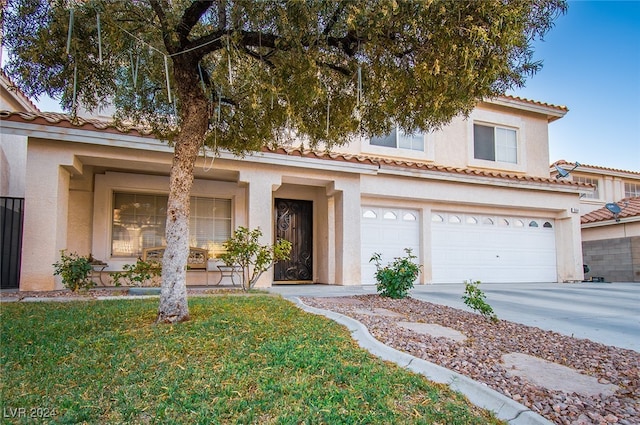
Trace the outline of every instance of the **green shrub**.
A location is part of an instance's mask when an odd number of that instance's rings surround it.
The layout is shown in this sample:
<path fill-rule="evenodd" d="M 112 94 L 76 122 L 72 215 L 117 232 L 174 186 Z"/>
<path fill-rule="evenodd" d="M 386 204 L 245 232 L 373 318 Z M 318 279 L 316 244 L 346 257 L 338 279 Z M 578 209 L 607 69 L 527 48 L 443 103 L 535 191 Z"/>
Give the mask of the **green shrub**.
<path fill-rule="evenodd" d="M 76 292 L 81 289 L 88 289 L 95 286 L 95 284 L 90 277 L 92 270 L 91 261 L 89 257 L 80 256 L 76 253 L 71 253 L 67 254 L 65 250 L 61 250 L 61 259 L 53 264 L 54 270 L 54 275 L 58 275 L 61 276 L 63 285 L 74 292 Z"/>
<path fill-rule="evenodd" d="M 375 252 L 369 262 L 375 262 L 377 271 L 375 276 L 377 281 L 377 291 L 382 296 L 398 299 L 406 297 L 410 289 L 413 288 L 414 282 L 417 278 L 419 274 L 421 266 L 412 261 L 418 257 L 412 255 L 411 249 L 405 247 L 406 257 L 396 257 L 393 262 L 384 267 L 381 267 L 381 254 Z"/>
<path fill-rule="evenodd" d="M 292 246 L 291 242 L 284 240 L 278 240 L 274 245 L 260 245 L 258 240 L 263 235 L 259 227 L 253 230 L 240 226 L 235 230 L 233 235 L 224 245 L 226 252 L 220 256 L 227 266 L 240 266 L 242 277 L 242 287 L 245 292 L 253 287 L 261 275 L 272 266 L 275 262 L 283 260 L 288 260 Z"/>
<path fill-rule="evenodd" d="M 160 282 L 156 278 L 161 275 L 161 265 L 157 262 L 146 262 L 139 258 L 135 264 L 127 264 L 123 266 L 124 271 L 118 272 L 112 274 L 113 281 L 115 286 L 120 286 L 124 283 L 127 286 L 159 286 Z"/>
<path fill-rule="evenodd" d="M 479 289 L 480 281 L 474 281 L 470 279 L 469 281 L 464 281 L 465 285 L 465 292 L 462 298 L 466 305 L 475 311 L 479 313 L 492 322 L 497 322 L 498 319 L 492 308 L 485 300 L 486 296 L 483 291 Z"/>

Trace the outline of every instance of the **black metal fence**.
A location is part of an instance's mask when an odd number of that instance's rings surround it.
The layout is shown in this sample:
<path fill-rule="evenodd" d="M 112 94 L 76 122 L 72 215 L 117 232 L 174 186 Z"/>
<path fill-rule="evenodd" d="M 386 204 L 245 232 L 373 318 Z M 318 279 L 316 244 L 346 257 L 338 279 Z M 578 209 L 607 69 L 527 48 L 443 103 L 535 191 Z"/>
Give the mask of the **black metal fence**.
<path fill-rule="evenodd" d="M 19 288 L 23 227 L 24 198 L 0 197 L 0 288 Z"/>

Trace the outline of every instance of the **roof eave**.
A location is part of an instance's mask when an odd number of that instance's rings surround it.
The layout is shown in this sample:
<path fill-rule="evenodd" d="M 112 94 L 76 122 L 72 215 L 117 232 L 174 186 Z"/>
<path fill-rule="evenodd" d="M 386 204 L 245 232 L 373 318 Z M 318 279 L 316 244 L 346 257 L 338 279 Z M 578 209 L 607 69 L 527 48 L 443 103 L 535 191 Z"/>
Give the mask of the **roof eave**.
<path fill-rule="evenodd" d="M 503 96 L 491 99 L 484 99 L 485 102 L 501 106 L 518 109 L 539 114 L 544 115 L 549 123 L 557 120 L 565 116 L 568 111 L 568 108 L 561 106 L 549 105 L 521 99 Z"/>
<path fill-rule="evenodd" d="M 619 222 L 614 219 L 610 219 L 597 221 L 593 222 L 581 223 L 581 228 L 585 229 L 588 228 L 592 228 L 603 227 L 613 225 L 626 224 L 640 222 L 640 216 L 634 216 L 628 217 L 620 218 Z"/>

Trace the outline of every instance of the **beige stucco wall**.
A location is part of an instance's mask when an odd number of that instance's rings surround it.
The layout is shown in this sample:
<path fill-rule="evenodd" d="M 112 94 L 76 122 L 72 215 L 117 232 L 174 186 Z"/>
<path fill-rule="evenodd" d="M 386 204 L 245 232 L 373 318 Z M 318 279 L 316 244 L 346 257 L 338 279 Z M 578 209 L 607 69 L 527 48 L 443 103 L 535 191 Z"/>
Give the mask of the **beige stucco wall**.
<path fill-rule="evenodd" d="M 351 258 L 359 258 L 359 213 L 359 176 L 323 169 L 318 163 L 317 168 L 285 167 L 278 165 L 248 163 L 250 164 L 234 163 L 240 170 L 240 180 L 247 188 L 247 195 L 249 226 L 262 228 L 264 244 L 274 240 L 273 225 L 275 218 L 273 208 L 275 198 L 306 200 L 313 201 L 313 281 L 317 283 L 348 285 L 360 284 L 360 269 L 359 260 L 354 262 Z M 258 282 L 257 287 L 272 286 L 272 273 L 266 272 Z"/>
<path fill-rule="evenodd" d="M 92 252 L 92 227 L 93 205 L 94 194 L 93 191 L 93 171 L 92 167 L 84 167 L 84 174 L 70 180 L 69 195 L 67 248 L 70 252 L 75 252 L 81 255 L 86 255 Z"/>
<path fill-rule="evenodd" d="M 589 227 L 582 228 L 582 240 L 585 241 L 601 240 L 631 237 L 640 236 L 640 221 L 630 222 L 611 223 L 605 226 Z"/>
<path fill-rule="evenodd" d="M 24 197 L 25 191 L 27 148 L 27 136 L 3 134 L 0 137 L 0 196 L 15 197 Z"/>
<path fill-rule="evenodd" d="M 426 265 L 420 283 L 430 283 L 430 214 L 432 209 L 489 214 L 552 218 L 556 221 L 558 281 L 581 280 L 581 251 L 579 235 L 579 215 L 569 212 L 579 203 L 576 193 L 550 192 L 547 188 L 513 183 L 510 187 L 498 186 L 493 180 L 475 177 L 452 181 L 441 180 L 442 174 L 428 175 L 408 171 L 384 169 L 376 171 L 373 167 L 354 168 L 349 164 L 339 165 L 345 169 L 329 169 L 335 165 L 329 162 L 293 159 L 276 155 L 268 155 L 239 161 L 226 158 L 216 160 L 217 171 L 237 171 L 237 181 L 207 180 L 202 171 L 194 183 L 193 195 L 230 198 L 233 204 L 233 226 L 262 227 L 264 244 L 274 240 L 274 198 L 311 200 L 314 204 L 314 282 L 345 285 L 361 284 L 360 245 L 360 217 L 362 204 L 419 209 L 421 217 L 421 262 Z M 112 194 L 116 190 L 137 191 L 148 193 L 168 193 L 167 175 L 148 175 L 147 171 L 161 163 L 168 167 L 172 155 L 166 152 L 140 152 L 109 147 L 34 140 L 30 149 L 26 224 L 30 227 L 25 236 L 22 289 L 52 289 L 61 285 L 53 278 L 51 264 L 56 261 L 59 249 L 68 249 L 84 254 L 90 253 L 109 264 L 108 270 L 121 270 L 123 265 L 134 262 L 134 258 L 110 257 Z M 191 272 L 188 278 L 190 284 L 205 283 L 204 273 Z M 257 286 L 271 286 L 273 274 L 265 273 Z M 127 172 L 104 171 L 104 166 L 114 164 L 121 168 L 133 168 Z M 211 273 L 208 281 L 217 282 L 217 274 Z"/>
<path fill-rule="evenodd" d="M 508 172 L 525 173 L 532 176 L 549 178 L 548 122 L 545 115 L 538 114 L 482 102 L 468 117 L 459 116 L 454 118 L 451 123 L 439 130 L 427 133 L 425 137 L 425 148 L 423 152 L 370 145 L 368 139 L 358 138 L 348 145 L 335 148 L 336 151 L 357 154 L 361 153 L 373 156 L 391 157 L 410 161 L 431 162 L 435 164 L 463 168 L 469 167 L 482 169 L 497 170 Z M 515 129 L 518 134 L 518 164 L 512 164 L 474 159 L 473 150 L 473 123 L 482 123 Z"/>
<path fill-rule="evenodd" d="M 314 282 L 344 285 L 359 285 L 361 281 L 361 238 L 360 217 L 362 204 L 416 209 L 420 212 L 421 234 L 421 263 L 430 265 L 431 210 L 439 210 L 555 219 L 558 273 L 558 281 L 581 280 L 582 274 L 579 215 L 570 211 L 580 205 L 575 191 L 545 183 L 510 181 L 480 176 L 421 171 L 353 162 L 323 160 L 273 154 L 257 154 L 241 159 L 223 153 L 210 172 L 203 158 L 198 159 L 192 195 L 232 199 L 234 226 L 260 227 L 263 231 L 263 244 L 274 240 L 274 198 L 311 200 L 314 204 Z M 51 264 L 57 260 L 61 249 L 68 249 L 84 255 L 90 253 L 109 264 L 108 270 L 119 270 L 136 259 L 110 257 L 112 195 L 114 191 L 138 191 L 142 193 L 167 193 L 172 155 L 171 148 L 152 139 L 73 129 L 63 131 L 59 137 L 68 141 L 30 139 L 25 178 L 26 216 L 21 289 L 53 289 L 61 286 L 59 280 L 54 279 Z M 473 129 L 473 119 L 518 127 L 521 134 L 523 165 L 534 170 L 534 175 L 549 173 L 546 152 L 546 122 L 533 114 L 510 115 L 496 109 L 486 108 L 466 120 L 458 119 L 443 135 L 429 135 L 432 149 L 425 152 L 437 162 L 450 161 L 463 167 L 470 165 L 468 138 Z M 188 284 L 205 283 L 206 274 L 193 272 L 188 275 Z M 257 286 L 272 285 L 272 273 L 265 273 Z M 420 278 L 422 284 L 431 282 L 431 269 L 427 266 Z M 214 273 L 208 281 L 218 281 Z"/>
<path fill-rule="evenodd" d="M 22 266 L 20 290 L 50 290 L 62 287 L 59 278 L 54 279 L 52 264 L 58 260 L 60 250 L 67 249 L 68 209 L 69 205 L 69 183 L 72 172 L 77 171 L 74 155 L 67 151 L 59 149 L 43 140 L 35 139 L 29 141 L 30 149 L 28 154 L 26 172 L 25 205 Z"/>

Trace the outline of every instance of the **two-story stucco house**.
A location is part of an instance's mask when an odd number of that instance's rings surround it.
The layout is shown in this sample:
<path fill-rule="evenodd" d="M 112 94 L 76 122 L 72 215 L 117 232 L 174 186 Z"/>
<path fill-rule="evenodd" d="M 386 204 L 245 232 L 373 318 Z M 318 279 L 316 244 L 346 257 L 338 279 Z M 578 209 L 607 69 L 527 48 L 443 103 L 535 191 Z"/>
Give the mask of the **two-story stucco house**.
<path fill-rule="evenodd" d="M 583 193 L 581 200 L 581 227 L 583 256 L 584 262 L 589 268 L 586 278 L 602 278 L 608 281 L 623 281 L 640 282 L 640 172 L 615 169 L 581 164 L 567 177 L 575 181 L 592 185 L 596 190 Z M 558 160 L 554 165 L 573 168 L 576 164 Z"/>
<path fill-rule="evenodd" d="M 285 147 L 240 158 L 224 152 L 216 159 L 204 154 L 197 162 L 191 204 L 190 245 L 207 249 L 214 258 L 236 226 L 261 227 L 266 242 L 283 237 L 295 242 L 291 261 L 262 276 L 259 286 L 287 283 L 311 283 L 354 285 L 374 283 L 374 266 L 368 261 L 374 252 L 382 253 L 383 263 L 411 248 L 423 267 L 419 283 L 461 282 L 472 278 L 486 282 L 553 282 L 580 281 L 583 277 L 579 206 L 579 193 L 589 186 L 549 177 L 548 125 L 566 114 L 566 107 L 506 96 L 480 102 L 468 118 L 459 117 L 441 130 L 419 135 L 404 135 L 400 130 L 382 138 L 358 139 L 330 154 Z M 108 263 L 106 271 L 121 270 L 124 264 L 133 263 L 146 247 L 162 245 L 172 151 L 165 143 L 133 130 L 128 131 L 98 120 L 80 119 L 73 121 L 67 115 L 13 110 L 0 113 L 1 149 L 11 145 L 25 146 L 23 178 L 24 228 L 19 286 L 21 290 L 48 290 L 61 287 L 51 268 L 63 249 L 94 257 Z M 217 281 L 214 270 L 206 280 L 203 273 L 188 273 L 188 285 Z"/>

